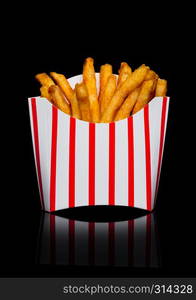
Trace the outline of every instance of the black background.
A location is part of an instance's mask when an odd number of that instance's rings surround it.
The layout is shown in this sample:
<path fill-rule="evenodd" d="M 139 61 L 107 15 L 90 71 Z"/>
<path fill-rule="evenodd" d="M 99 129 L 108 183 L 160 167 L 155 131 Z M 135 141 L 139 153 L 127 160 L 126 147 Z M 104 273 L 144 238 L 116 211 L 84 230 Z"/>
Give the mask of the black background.
<path fill-rule="evenodd" d="M 195 195 L 195 186 L 194 179 L 195 175 L 193 146 L 195 134 L 195 122 L 194 113 L 195 105 L 194 82 L 194 53 L 190 30 L 185 30 L 180 18 L 176 21 L 169 12 L 164 17 L 147 16 L 140 29 L 137 25 L 143 17 L 139 13 L 137 21 L 132 19 L 132 15 L 123 15 L 123 21 L 112 15 L 112 20 L 107 20 L 107 12 L 96 20 L 99 26 L 95 29 L 95 18 L 93 14 L 89 14 L 87 19 L 82 15 L 76 24 L 76 16 L 71 21 L 67 19 L 69 11 L 62 17 L 63 13 L 55 7 L 52 16 L 58 11 L 58 22 L 50 21 L 51 15 L 44 19 L 38 7 L 36 15 L 32 17 L 25 15 L 19 24 L 19 17 L 5 33 L 4 52 L 3 59 L 6 66 L 3 76 L 6 84 L 1 89 L 6 92 L 2 99 L 2 117 L 3 121 L 2 130 L 3 151 L 2 162 L 6 165 L 2 182 L 1 217 L 0 257 L 1 261 L 0 276 L 88 276 L 129 277 L 133 276 L 182 277 L 195 276 L 195 251 L 194 247 L 195 233 L 195 213 L 194 209 Z M 35 264 L 35 257 L 40 218 L 39 197 L 35 173 L 28 112 L 27 98 L 39 95 L 39 86 L 34 78 L 36 73 L 53 71 L 64 73 L 68 78 L 81 73 L 83 61 L 87 56 L 92 56 L 95 60 L 95 68 L 97 72 L 101 64 L 111 63 L 115 73 L 118 69 L 121 61 L 125 61 L 135 68 L 144 63 L 148 65 L 162 77 L 168 80 L 168 94 L 171 98 L 167 132 L 156 212 L 159 232 L 162 257 L 162 265 L 158 270 L 144 269 L 87 267 L 80 268 L 49 265 L 45 266 Z M 117 217 L 123 215 L 124 211 L 119 210 L 110 212 Z M 104 214 L 104 209 L 95 211 L 96 215 Z"/>

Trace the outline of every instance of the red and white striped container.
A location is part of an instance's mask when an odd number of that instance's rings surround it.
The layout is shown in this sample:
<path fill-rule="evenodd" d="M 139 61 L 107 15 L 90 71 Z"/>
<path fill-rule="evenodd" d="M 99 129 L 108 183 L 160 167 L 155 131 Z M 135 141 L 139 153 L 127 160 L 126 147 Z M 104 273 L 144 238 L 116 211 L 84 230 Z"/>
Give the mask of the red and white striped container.
<path fill-rule="evenodd" d="M 120 121 L 109 123 L 91 123 L 76 119 L 65 114 L 50 103 L 47 99 L 39 97 L 29 98 L 29 106 L 33 145 L 41 201 L 42 209 L 50 212 L 71 207 L 95 205 L 119 205 L 135 207 L 151 211 L 154 207 L 159 180 L 162 160 L 168 112 L 169 97 L 156 97 L 140 111 L 128 118 Z M 69 78 L 69 82 L 72 87 L 77 83 L 82 81 L 82 75 Z M 96 74 L 98 83 L 100 74 Z"/>
<path fill-rule="evenodd" d="M 127 221 L 113 222 L 87 222 L 72 220 L 46 213 L 43 217 L 41 224 L 40 233 L 38 244 L 37 262 L 41 264 L 71 265 L 114 266 L 128 266 L 136 268 L 143 267 L 155 268 L 160 266 L 160 254 L 159 247 L 156 224 L 153 214 L 149 214 L 145 216 Z"/>

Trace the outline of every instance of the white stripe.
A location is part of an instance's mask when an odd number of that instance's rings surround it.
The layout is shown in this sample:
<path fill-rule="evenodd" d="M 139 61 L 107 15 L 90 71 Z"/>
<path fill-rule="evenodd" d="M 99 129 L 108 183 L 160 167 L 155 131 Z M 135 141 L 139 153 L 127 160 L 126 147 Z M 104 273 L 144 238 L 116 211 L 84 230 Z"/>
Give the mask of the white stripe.
<path fill-rule="evenodd" d="M 41 170 L 41 174 L 43 190 L 45 208 L 46 212 L 50 210 L 50 175 L 51 153 L 51 141 L 52 119 L 52 106 L 49 101 L 44 98 L 39 98 L 36 100 L 37 110 L 38 126 L 39 140 L 40 160 Z"/>
<path fill-rule="evenodd" d="M 128 222 L 126 221 L 122 222 L 117 222 L 113 223 L 115 224 L 115 265 L 128 265 Z"/>
<path fill-rule="evenodd" d="M 145 145 L 144 124 L 144 109 L 141 110 L 134 115 L 133 114 L 133 119 L 134 141 L 134 206 L 140 208 L 146 209 L 146 164 L 145 149 Z"/>
<path fill-rule="evenodd" d="M 56 253 L 56 264 L 64 264 L 64 265 L 68 264 L 68 220 L 64 218 L 56 216 L 55 217 L 55 235 Z"/>
<path fill-rule="evenodd" d="M 160 138 L 161 119 L 162 107 L 162 97 L 155 97 L 149 104 L 149 118 L 150 138 L 151 159 L 151 171 L 152 191 L 152 209 L 154 205 L 155 192 L 156 188 L 156 184 L 158 165 L 159 154 Z"/>
<path fill-rule="evenodd" d="M 33 150 L 34 156 L 35 166 L 37 178 L 38 188 L 39 188 L 40 200 L 41 198 L 41 193 L 39 184 L 38 175 L 38 171 L 36 157 L 35 147 L 35 143 L 34 138 L 35 140 L 34 133 L 34 127 L 33 123 L 32 110 L 32 98 L 29 98 L 28 100 L 29 108 L 29 112 L 30 122 L 31 130 L 32 140 Z"/>
<path fill-rule="evenodd" d="M 68 169 L 69 163 L 69 133 L 70 121 L 70 117 L 63 113 L 62 111 L 58 110 L 58 115 L 57 144 L 57 154 L 56 175 L 56 210 L 67 208 L 69 206 L 68 199 L 68 184 L 69 180 L 68 173 L 69 167 Z"/>
<path fill-rule="evenodd" d="M 108 155 L 109 151 L 109 128 L 108 124 L 96 124 L 96 130 L 95 134 L 96 138 L 95 143 L 95 204 L 98 205 L 107 205 L 108 203 L 108 185 L 109 159 Z"/>
<path fill-rule="evenodd" d="M 133 252 L 134 256 L 133 261 L 133 265 L 136 267 L 144 267 L 146 264 L 146 215 L 145 217 L 141 217 L 137 219 L 134 219 L 134 247 Z"/>
<path fill-rule="evenodd" d="M 108 265 L 108 223 L 95 223 L 95 265 Z"/>
<path fill-rule="evenodd" d="M 76 121 L 76 142 L 75 163 L 75 206 L 79 206 L 88 205 L 88 154 L 89 148 L 88 150 L 89 140 L 89 126 L 88 122 L 77 120 Z"/>
<path fill-rule="evenodd" d="M 127 119 L 125 120 L 119 121 L 115 123 L 115 134 L 116 132 L 115 148 L 116 152 L 115 153 L 115 183 L 116 181 L 115 190 L 115 204 L 118 205 L 123 205 L 127 206 L 128 204 L 128 142 L 127 123 Z"/>
<path fill-rule="evenodd" d="M 75 264 L 82 265 L 88 265 L 88 224 L 90 223 L 86 222 L 82 222 L 76 221 L 75 224 Z"/>

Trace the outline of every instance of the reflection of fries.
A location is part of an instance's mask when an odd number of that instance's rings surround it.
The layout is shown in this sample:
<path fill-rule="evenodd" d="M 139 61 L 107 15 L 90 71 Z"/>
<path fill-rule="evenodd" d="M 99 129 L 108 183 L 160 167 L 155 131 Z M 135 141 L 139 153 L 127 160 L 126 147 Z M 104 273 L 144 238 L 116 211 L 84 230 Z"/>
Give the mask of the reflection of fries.
<path fill-rule="evenodd" d="M 141 87 L 141 89 L 139 95 L 137 99 L 137 101 L 133 109 L 132 115 L 138 111 L 142 108 L 149 102 L 152 91 L 154 84 L 154 80 L 146 80 L 148 81 L 144 81 Z"/>
<path fill-rule="evenodd" d="M 167 92 L 167 81 L 163 79 L 158 79 L 157 82 L 155 94 L 156 98 L 158 96 L 165 96 Z"/>
<path fill-rule="evenodd" d="M 143 65 L 137 69 L 130 75 L 128 77 L 116 91 L 103 115 L 101 119 L 101 122 L 112 122 L 114 116 L 117 110 L 121 105 L 126 97 L 136 88 L 141 84 L 144 79 L 149 68 L 147 66 Z"/>
<path fill-rule="evenodd" d="M 104 64 L 106 65 L 102 65 L 100 69 L 100 85 L 99 96 L 99 100 L 100 104 L 102 102 L 102 98 L 105 87 L 109 78 L 112 74 L 112 66 L 109 64 Z"/>
<path fill-rule="evenodd" d="M 85 61 L 83 68 L 83 78 L 84 82 L 86 85 L 89 97 L 90 107 L 92 122 L 99 122 L 99 105 L 97 96 L 96 81 L 94 66 L 94 60 L 91 58 L 87 58 Z"/>
<path fill-rule="evenodd" d="M 76 84 L 75 88 L 76 94 L 78 101 L 81 113 L 82 120 L 90 122 L 91 121 L 90 110 L 90 105 L 88 96 L 88 92 L 86 87 L 84 83 L 83 82 L 79 84 Z"/>
<path fill-rule="evenodd" d="M 121 66 L 119 70 L 119 75 L 117 84 L 118 88 L 128 77 L 132 72 L 132 70 L 130 66 L 125 62 L 123 62 L 122 61 Z"/>
<path fill-rule="evenodd" d="M 100 104 L 101 114 L 103 113 L 109 104 L 114 94 L 116 87 L 116 77 L 115 75 L 111 75 L 108 80 L 106 84 L 105 88 L 103 92 L 102 100 Z"/>
<path fill-rule="evenodd" d="M 70 116 L 71 112 L 70 105 L 68 105 L 67 100 L 66 102 L 65 97 L 60 89 L 57 85 L 53 85 L 49 87 L 49 93 L 51 97 L 53 104 L 55 105 L 61 110 L 67 114 L 69 114 Z"/>
<path fill-rule="evenodd" d="M 115 117 L 115 121 L 121 120 L 129 117 L 132 110 L 136 102 L 139 95 L 140 90 L 141 88 L 139 87 L 129 94 L 129 95 L 125 100 L 120 108 L 117 113 Z"/>

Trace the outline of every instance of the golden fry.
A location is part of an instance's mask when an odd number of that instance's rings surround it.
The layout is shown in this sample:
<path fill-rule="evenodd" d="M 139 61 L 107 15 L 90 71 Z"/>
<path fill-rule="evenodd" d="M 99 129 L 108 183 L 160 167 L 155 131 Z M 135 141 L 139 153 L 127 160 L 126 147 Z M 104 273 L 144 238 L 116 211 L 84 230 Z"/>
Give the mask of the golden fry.
<path fill-rule="evenodd" d="M 90 108 L 92 120 L 92 122 L 99 122 L 99 106 L 97 94 L 96 84 L 96 80 L 94 66 L 94 60 L 90 57 L 85 60 L 83 68 L 83 80 L 87 88 L 88 94 L 89 96 Z"/>
<path fill-rule="evenodd" d="M 48 88 L 52 85 L 54 85 L 55 84 L 53 80 L 45 73 L 40 73 L 35 76 L 35 77 L 41 84 L 42 85 L 47 87 Z"/>
<path fill-rule="evenodd" d="M 41 97 L 43 97 L 49 100 L 52 100 L 49 98 L 51 98 L 48 91 L 48 87 L 47 87 L 44 85 L 40 87 Z"/>
<path fill-rule="evenodd" d="M 156 89 L 155 92 L 155 96 L 157 97 L 161 96 L 160 97 L 166 96 L 167 90 L 167 81 L 163 79 L 160 79 L 160 77 L 157 81 Z"/>
<path fill-rule="evenodd" d="M 152 90 L 154 85 L 154 80 L 146 80 L 148 81 L 144 81 L 141 87 L 141 89 L 135 105 L 133 109 L 132 114 L 136 113 L 137 112 L 141 109 L 150 101 L 151 97 Z"/>
<path fill-rule="evenodd" d="M 144 79 L 149 68 L 150 67 L 144 66 L 146 65 L 142 65 L 131 74 L 128 77 L 116 91 L 110 102 L 110 103 L 103 114 L 102 119 L 101 117 L 101 122 L 112 122 L 113 119 L 115 114 L 127 96 L 135 89 L 141 84 Z"/>
<path fill-rule="evenodd" d="M 113 96 L 116 89 L 116 77 L 115 75 L 111 75 L 108 80 L 107 82 L 104 90 L 103 93 L 102 102 L 101 100 L 100 106 L 101 114 L 103 113 L 109 104 Z"/>
<path fill-rule="evenodd" d="M 78 119 L 81 119 L 81 114 L 79 105 L 78 101 L 75 90 L 74 92 L 74 95 L 71 103 L 72 115 L 74 117 Z"/>
<path fill-rule="evenodd" d="M 120 86 L 128 77 L 132 72 L 132 70 L 130 66 L 125 62 L 123 62 L 122 61 L 121 66 L 118 72 L 119 74 L 118 78 L 117 87 L 121 87 Z"/>
<path fill-rule="evenodd" d="M 129 117 L 132 110 L 136 102 L 140 92 L 141 87 L 139 87 L 137 88 L 129 94 L 129 95 L 125 100 L 122 105 L 119 109 L 115 117 L 114 121 L 116 121 L 124 119 Z"/>
<path fill-rule="evenodd" d="M 146 75 L 145 80 L 149 80 L 158 78 L 158 76 L 154 71 L 149 69 Z"/>
<path fill-rule="evenodd" d="M 80 109 L 82 120 L 90 122 L 91 120 L 90 109 L 90 105 L 88 96 L 88 92 L 86 87 L 84 83 L 83 82 L 79 84 L 76 84 L 75 87 L 76 95 L 77 97 Z"/>
<path fill-rule="evenodd" d="M 56 85 L 53 85 L 49 87 L 49 90 L 48 90 L 52 100 L 52 103 L 65 113 L 71 115 L 71 110 L 70 106 L 65 99 L 65 97 L 60 88 Z"/>
<path fill-rule="evenodd" d="M 109 64 L 104 64 L 106 65 L 102 65 L 100 69 L 100 84 L 99 97 L 98 97 L 100 104 L 102 101 L 103 93 L 106 85 L 109 78 L 112 74 L 112 66 Z"/>
<path fill-rule="evenodd" d="M 63 92 L 65 96 L 72 105 L 72 102 L 74 98 L 74 92 L 66 78 L 63 74 L 59 74 L 55 72 L 51 72 L 50 74 L 53 79 L 54 79 L 57 84 L 61 89 Z"/>

